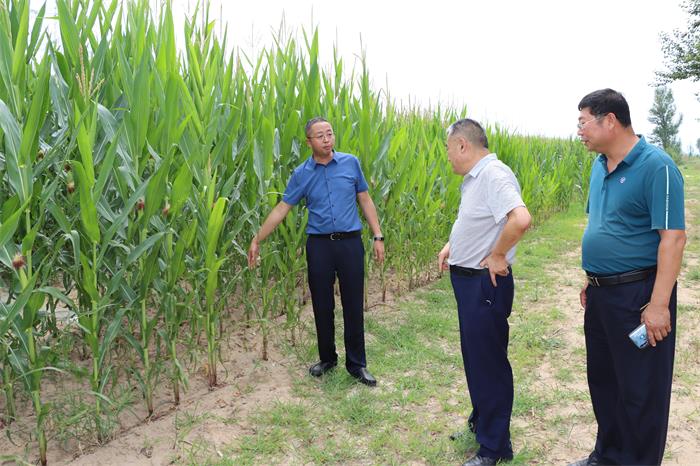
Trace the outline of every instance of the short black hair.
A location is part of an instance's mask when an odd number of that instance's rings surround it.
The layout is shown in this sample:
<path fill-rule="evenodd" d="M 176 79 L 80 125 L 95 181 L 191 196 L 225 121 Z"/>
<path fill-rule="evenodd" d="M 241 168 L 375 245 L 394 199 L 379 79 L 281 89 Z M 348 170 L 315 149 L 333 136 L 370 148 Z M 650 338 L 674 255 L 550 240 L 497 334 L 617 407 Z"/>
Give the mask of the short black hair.
<path fill-rule="evenodd" d="M 578 107 L 579 111 L 588 108 L 593 116 L 598 117 L 603 116 L 612 112 L 623 127 L 629 127 L 631 124 L 631 120 L 629 106 L 626 100 L 622 94 L 610 88 L 593 91 L 587 95 L 579 102 Z"/>
<path fill-rule="evenodd" d="M 330 123 L 325 118 L 318 116 L 308 120 L 305 126 L 305 134 L 307 138 L 310 136 L 310 131 L 313 125 L 317 123 L 323 122 Z"/>
<path fill-rule="evenodd" d="M 455 121 L 447 130 L 448 137 L 449 137 L 456 133 L 460 134 L 472 144 L 476 144 L 480 145 L 484 148 L 488 148 L 488 140 L 484 128 L 475 120 L 469 118 L 465 118 Z"/>

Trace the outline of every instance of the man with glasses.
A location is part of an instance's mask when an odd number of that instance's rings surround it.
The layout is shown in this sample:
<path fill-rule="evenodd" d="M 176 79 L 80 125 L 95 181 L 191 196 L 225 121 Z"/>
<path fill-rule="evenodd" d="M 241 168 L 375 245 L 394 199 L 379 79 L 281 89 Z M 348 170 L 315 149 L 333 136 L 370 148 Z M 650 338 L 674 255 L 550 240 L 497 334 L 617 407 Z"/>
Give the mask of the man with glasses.
<path fill-rule="evenodd" d="M 520 187 L 514 173 L 488 149 L 488 141 L 482 126 L 474 120 L 462 119 L 452 124 L 447 131 L 447 155 L 454 172 L 463 177 L 459 210 L 448 242 L 438 254 L 438 270 L 449 270 L 457 305 L 462 355 L 472 407 L 468 422 L 469 429 L 476 434 L 476 440 L 480 445 L 479 451 L 462 466 L 494 465 L 498 462 L 512 460 L 513 454 L 509 429 L 513 400 L 513 376 L 507 354 L 509 335 L 508 318 L 511 312 L 514 294 L 514 284 L 510 266 L 515 258 L 515 246 L 530 225 L 531 217 L 522 199 Z M 450 437 L 454 439 L 464 434 L 460 432 Z"/>
<path fill-rule="evenodd" d="M 316 327 L 320 361 L 308 370 L 312 376 L 319 377 L 337 365 L 334 324 L 334 284 L 337 275 L 339 281 L 344 323 L 344 340 L 346 352 L 346 370 L 365 385 L 376 386 L 376 380 L 366 368 L 363 314 L 364 282 L 364 249 L 361 233 L 362 226 L 357 209 L 358 202 L 374 236 L 374 258 L 380 264 L 384 257 L 384 243 L 375 206 L 368 192 L 368 187 L 357 157 L 334 150 L 335 139 L 332 127 L 327 120 L 317 117 L 308 121 L 305 127 L 307 142 L 313 154 L 293 171 L 282 199 L 273 209 L 251 242 L 248 253 L 248 267 L 255 268 L 259 254 L 259 244 L 281 223 L 293 206 L 304 199 L 309 213 L 306 231 L 308 235 L 306 249 L 308 276 Z"/>
<path fill-rule="evenodd" d="M 569 466 L 608 464 L 633 465 L 658 465 L 662 461 L 667 433 L 675 344 L 676 302 L 676 281 L 680 268 L 685 241 L 683 178 L 671 157 L 658 147 L 651 145 L 633 132 L 628 104 L 621 94 L 610 88 L 589 93 L 579 103 L 578 136 L 588 149 L 600 154 L 593 163 L 587 209 L 588 221 L 582 240 L 582 265 L 586 273 L 586 280 L 580 295 L 580 301 L 585 310 L 584 329 L 586 343 L 588 384 L 598 428 L 594 451 L 588 457 Z M 640 325 L 644 324 L 649 345 L 641 350 L 627 336 Z"/>

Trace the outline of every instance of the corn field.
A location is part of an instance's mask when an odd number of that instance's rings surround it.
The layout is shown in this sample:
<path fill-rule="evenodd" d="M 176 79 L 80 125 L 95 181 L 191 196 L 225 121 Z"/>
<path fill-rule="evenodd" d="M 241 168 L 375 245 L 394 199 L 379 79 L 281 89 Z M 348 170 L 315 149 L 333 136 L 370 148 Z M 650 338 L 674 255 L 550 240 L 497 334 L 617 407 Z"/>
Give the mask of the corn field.
<path fill-rule="evenodd" d="M 293 210 L 275 234 L 262 244 L 261 267 L 252 272 L 246 268 L 246 247 L 270 208 L 279 201 L 292 169 L 307 157 L 303 127 L 308 119 L 321 114 L 334 125 L 338 149 L 359 156 L 387 238 L 387 261 L 369 272 L 387 289 L 410 289 L 430 279 L 435 255 L 448 236 L 458 205 L 460 179 L 451 173 L 444 149 L 446 125 L 466 114 L 466 109 L 397 107 L 385 91 L 374 90 L 363 61 L 353 70 L 335 55 L 327 70 L 320 65 L 318 31 L 276 36 L 274 45 L 253 58 L 236 51 L 224 32 L 217 34 L 206 3 L 198 7 L 177 31 L 169 3 L 154 11 L 147 1 L 56 0 L 56 16 L 44 6 L 32 11 L 28 0 L 0 0 L 0 339 L 3 423 L 10 430 L 30 418 L 32 424 L 26 437 L 37 446 L 35 456 L 46 465 L 48 443 L 67 431 L 80 432 L 84 442 L 104 443 L 114 436 L 116 415 L 129 403 L 120 396 L 125 385 L 138 392 L 149 417 L 155 413 L 154 394 L 168 392 L 177 406 L 191 378 L 204 375 L 212 389 L 221 383 L 218 372 L 221 344 L 241 322 L 262 335 L 261 356 L 265 360 L 271 326 L 284 322 L 284 334 L 294 344 L 300 310 L 305 305 L 304 208 Z M 574 141 L 518 136 L 496 126 L 488 129 L 492 149 L 516 171 L 526 202 L 538 221 L 582 198 L 591 159 Z M 66 413 L 53 387 L 58 380 L 68 380 L 78 388 L 77 412 Z M 176 36 L 184 37 L 182 48 L 176 45 Z"/>

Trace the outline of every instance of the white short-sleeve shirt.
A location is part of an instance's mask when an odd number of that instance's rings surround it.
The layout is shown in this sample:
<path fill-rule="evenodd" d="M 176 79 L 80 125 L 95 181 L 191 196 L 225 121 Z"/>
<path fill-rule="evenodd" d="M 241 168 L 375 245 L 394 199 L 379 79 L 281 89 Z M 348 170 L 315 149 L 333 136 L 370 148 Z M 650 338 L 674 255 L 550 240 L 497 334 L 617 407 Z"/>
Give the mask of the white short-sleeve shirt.
<path fill-rule="evenodd" d="M 470 268 L 482 268 L 480 262 L 490 254 L 505 225 L 508 213 L 516 207 L 525 206 L 521 196 L 521 188 L 512 170 L 498 159 L 495 153 L 491 153 L 479 161 L 464 178 L 461 187 L 461 199 L 457 218 L 453 226 L 449 239 L 450 245 L 449 264 Z M 506 254 L 506 260 L 510 265 L 514 262 L 516 248 L 512 247 Z"/>

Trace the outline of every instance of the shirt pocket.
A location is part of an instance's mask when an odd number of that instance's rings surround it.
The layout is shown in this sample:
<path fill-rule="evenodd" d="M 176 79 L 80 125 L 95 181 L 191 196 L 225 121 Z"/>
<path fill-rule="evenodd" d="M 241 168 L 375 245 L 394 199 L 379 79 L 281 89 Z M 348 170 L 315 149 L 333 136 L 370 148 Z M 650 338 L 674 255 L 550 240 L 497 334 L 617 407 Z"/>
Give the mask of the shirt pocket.
<path fill-rule="evenodd" d="M 358 181 L 355 176 L 348 174 L 336 174 L 330 178 L 330 186 L 329 186 L 332 198 L 348 201 L 355 198 L 357 192 L 356 188 Z"/>

